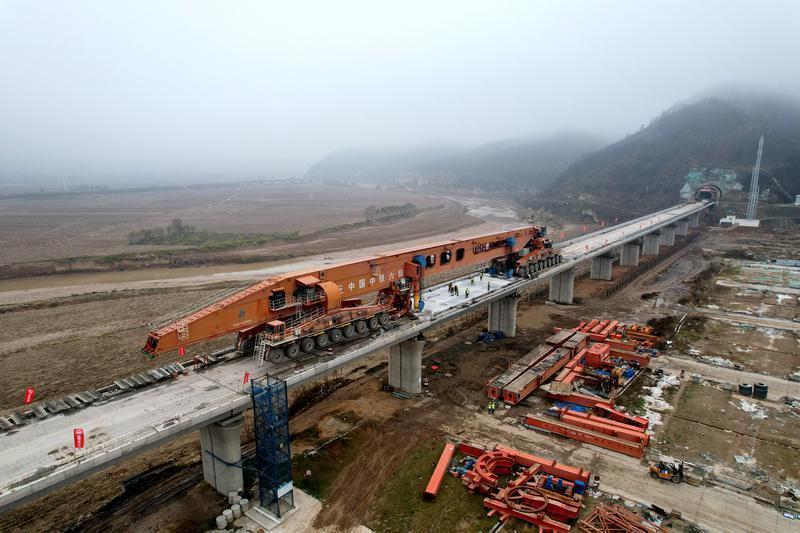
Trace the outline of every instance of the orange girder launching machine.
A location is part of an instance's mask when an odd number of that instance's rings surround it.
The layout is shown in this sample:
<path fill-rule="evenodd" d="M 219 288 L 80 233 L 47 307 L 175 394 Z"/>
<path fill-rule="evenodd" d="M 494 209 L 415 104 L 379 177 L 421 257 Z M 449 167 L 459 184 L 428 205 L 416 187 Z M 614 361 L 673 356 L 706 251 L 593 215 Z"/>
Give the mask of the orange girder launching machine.
<path fill-rule="evenodd" d="M 485 269 L 494 274 L 527 277 L 542 269 L 561 262 L 561 256 L 546 237 L 546 228 L 528 226 L 519 229 L 479 236 L 463 240 L 453 240 L 373 256 L 319 269 L 300 271 L 266 279 L 190 314 L 176 321 L 151 330 L 143 351 L 151 356 L 229 334 L 237 333 L 237 350 L 249 354 L 255 349 L 273 362 L 319 348 L 324 348 L 379 328 L 390 320 L 404 315 L 419 307 L 419 295 L 424 277 L 458 269 L 460 273 Z"/>

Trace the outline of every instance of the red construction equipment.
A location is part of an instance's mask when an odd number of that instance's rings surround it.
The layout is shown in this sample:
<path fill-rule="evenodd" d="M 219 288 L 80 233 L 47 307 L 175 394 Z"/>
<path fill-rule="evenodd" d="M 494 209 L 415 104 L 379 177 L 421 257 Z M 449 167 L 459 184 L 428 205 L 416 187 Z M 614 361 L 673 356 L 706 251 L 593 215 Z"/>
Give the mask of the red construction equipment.
<path fill-rule="evenodd" d="M 441 455 L 430 480 L 423 494 L 423 499 L 428 500 L 432 500 L 437 494 L 443 479 L 447 472 L 455 450 L 455 445 L 447 442 Z"/>
<path fill-rule="evenodd" d="M 151 356 L 229 334 L 237 333 L 237 349 L 243 353 L 252 353 L 258 344 L 259 353 L 274 362 L 317 348 L 323 348 L 377 329 L 392 319 L 419 309 L 421 292 L 427 277 L 441 273 L 485 270 L 504 274 L 528 277 L 535 272 L 561 262 L 562 257 L 546 237 L 546 228 L 530 226 L 515 230 L 488 234 L 462 240 L 453 240 L 381 254 L 332 266 L 321 267 L 269 278 L 223 298 L 175 320 L 153 328 L 142 351 Z"/>
<path fill-rule="evenodd" d="M 582 499 L 590 476 L 589 471 L 560 464 L 554 461 L 498 445 L 491 452 L 466 443 L 459 445 L 460 452 L 476 457 L 475 465 L 462 476 L 462 480 L 471 492 L 477 491 L 487 495 L 483 503 L 489 510 L 489 516 L 498 515 L 503 522 L 513 517 L 535 524 L 543 531 L 567 532 L 571 529 L 567 522 L 575 519 L 580 511 Z M 500 477 L 515 476 L 505 487 L 498 487 Z"/>
<path fill-rule="evenodd" d="M 503 400 L 506 404 L 515 405 L 525 398 L 562 368 L 569 360 L 571 356 L 570 352 L 563 348 L 558 348 L 516 378 L 510 383 L 502 388 L 502 394 Z"/>
<path fill-rule="evenodd" d="M 602 403 L 598 403 L 591 407 L 600 416 L 640 428 L 645 431 L 649 426 L 649 419 L 642 417 L 628 414 L 612 408 L 605 404 Z"/>
<path fill-rule="evenodd" d="M 647 521 L 640 516 L 618 505 L 609 505 L 601 503 L 584 519 L 580 521 L 579 526 L 580 531 L 587 533 L 654 533 L 665 532 L 666 530 Z"/>
<path fill-rule="evenodd" d="M 556 349 L 545 345 L 539 345 L 534 348 L 510 367 L 502 374 L 491 380 L 487 387 L 486 391 L 489 398 L 498 399 L 502 399 L 502 389 Z"/>
<path fill-rule="evenodd" d="M 488 398 L 497 399 L 511 405 L 516 405 L 553 376 L 577 353 L 582 352 L 587 343 L 587 335 L 569 330 L 560 330 L 546 340 L 547 344 L 537 346 L 503 373 L 490 381 L 487 386 L 486 391 Z"/>
<path fill-rule="evenodd" d="M 650 440 L 650 436 L 638 427 L 632 426 L 606 419 L 596 417 L 589 413 L 584 413 L 567 409 L 563 409 L 559 418 L 561 422 L 576 427 L 589 430 L 598 433 L 602 433 L 647 446 Z"/>
<path fill-rule="evenodd" d="M 561 435 L 576 440 L 587 443 L 592 444 L 634 457 L 639 458 L 643 457 L 644 451 L 644 445 L 640 442 L 632 442 L 619 437 L 600 432 L 574 426 L 562 421 L 530 415 L 524 416 L 524 424 L 530 427 Z"/>

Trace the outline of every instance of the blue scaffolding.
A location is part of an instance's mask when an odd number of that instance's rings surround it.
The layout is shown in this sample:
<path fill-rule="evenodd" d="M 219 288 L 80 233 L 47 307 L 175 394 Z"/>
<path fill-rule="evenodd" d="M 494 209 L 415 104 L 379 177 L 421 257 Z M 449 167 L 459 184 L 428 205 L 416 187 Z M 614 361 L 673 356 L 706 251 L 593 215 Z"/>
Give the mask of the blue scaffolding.
<path fill-rule="evenodd" d="M 260 506 L 279 518 L 294 507 L 288 414 L 288 404 L 287 387 L 285 381 L 269 376 L 251 380 L 256 448 L 256 466 L 258 473 Z"/>

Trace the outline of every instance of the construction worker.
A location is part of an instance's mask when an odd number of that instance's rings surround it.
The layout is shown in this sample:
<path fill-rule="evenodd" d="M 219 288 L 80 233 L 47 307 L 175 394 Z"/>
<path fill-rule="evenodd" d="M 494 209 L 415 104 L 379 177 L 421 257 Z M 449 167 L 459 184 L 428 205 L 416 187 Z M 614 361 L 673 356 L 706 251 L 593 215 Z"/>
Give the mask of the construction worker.
<path fill-rule="evenodd" d="M 457 285 L 454 286 L 455 294 L 457 297 L 459 294 L 459 286 Z"/>
<path fill-rule="evenodd" d="M 482 281 L 483 277 L 483 272 L 481 272 L 479 276 L 479 280 Z"/>
<path fill-rule="evenodd" d="M 491 281 L 487 282 L 487 290 L 490 291 L 491 289 L 491 282 L 489 282 Z"/>
<path fill-rule="evenodd" d="M 465 288 L 465 299 L 468 299 L 469 297 L 469 288 Z"/>
<path fill-rule="evenodd" d="M 474 285 L 474 278 L 472 277 L 470 277 L 470 284 L 473 285 Z"/>
<path fill-rule="evenodd" d="M 495 401 L 492 399 L 490 399 L 487 405 L 488 414 L 493 415 L 496 407 Z"/>

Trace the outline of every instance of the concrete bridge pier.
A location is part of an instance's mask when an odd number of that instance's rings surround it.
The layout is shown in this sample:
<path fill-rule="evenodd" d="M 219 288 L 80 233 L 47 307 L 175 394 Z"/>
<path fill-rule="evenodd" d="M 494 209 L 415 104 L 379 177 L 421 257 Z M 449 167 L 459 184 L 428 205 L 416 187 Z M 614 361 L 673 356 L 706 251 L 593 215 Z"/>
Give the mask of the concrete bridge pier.
<path fill-rule="evenodd" d="M 226 419 L 206 426 L 200 429 L 201 451 L 204 477 L 205 481 L 221 494 L 226 496 L 231 491 L 238 491 L 243 489 L 243 472 L 241 462 L 241 429 L 243 425 L 243 417 L 241 413 Z"/>
<path fill-rule="evenodd" d="M 676 222 L 675 227 L 676 225 L 676 236 L 684 237 L 688 235 L 689 222 L 688 219 L 683 219 Z"/>
<path fill-rule="evenodd" d="M 389 352 L 388 379 L 390 386 L 410 394 L 419 394 L 422 389 L 421 379 L 422 369 L 422 352 L 425 342 L 425 337 L 421 334 L 414 339 L 409 339 L 391 346 Z"/>
<path fill-rule="evenodd" d="M 573 300 L 575 272 L 575 268 L 571 268 L 551 277 L 550 279 L 549 300 L 561 304 L 572 304 Z"/>
<path fill-rule="evenodd" d="M 489 304 L 488 317 L 488 327 L 489 331 L 502 331 L 506 337 L 515 337 L 516 329 L 516 323 L 517 307 L 520 297 L 517 293 L 493 302 Z"/>
<path fill-rule="evenodd" d="M 592 259 L 590 277 L 594 280 L 603 280 L 610 281 L 612 278 L 612 266 L 614 259 L 614 254 L 603 254 Z"/>
<path fill-rule="evenodd" d="M 674 246 L 675 244 L 676 226 L 670 225 L 662 228 L 661 242 L 659 243 L 663 246 Z"/>
<path fill-rule="evenodd" d="M 661 239 L 661 231 L 655 231 L 644 236 L 642 252 L 642 255 L 658 255 Z"/>
<path fill-rule="evenodd" d="M 622 247 L 620 258 L 620 266 L 638 266 L 640 255 L 640 247 L 641 243 L 637 241 L 625 244 Z"/>
<path fill-rule="evenodd" d="M 689 227 L 692 228 L 697 228 L 699 225 L 699 221 L 700 213 L 698 212 L 689 216 L 688 221 L 689 219 Z"/>

